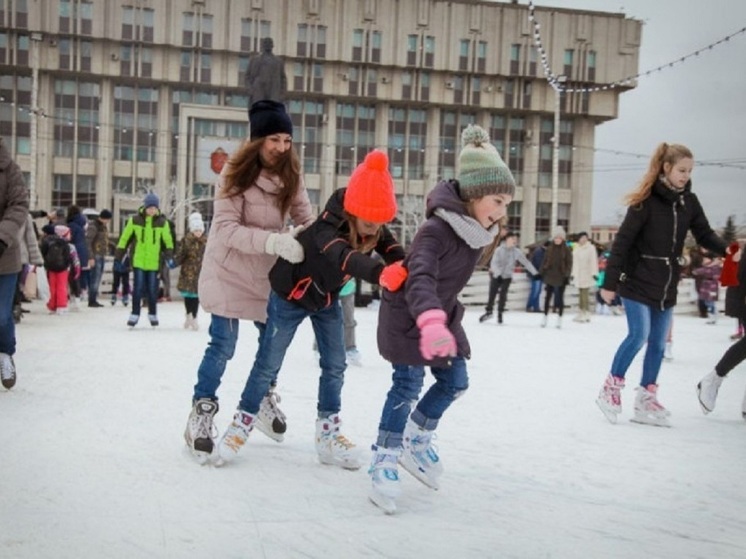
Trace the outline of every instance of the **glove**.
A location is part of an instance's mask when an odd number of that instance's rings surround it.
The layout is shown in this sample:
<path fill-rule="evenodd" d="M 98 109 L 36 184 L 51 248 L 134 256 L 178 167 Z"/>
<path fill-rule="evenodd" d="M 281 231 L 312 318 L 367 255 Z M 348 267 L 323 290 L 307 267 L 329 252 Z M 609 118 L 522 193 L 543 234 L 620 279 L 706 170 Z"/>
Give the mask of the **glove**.
<path fill-rule="evenodd" d="M 265 246 L 265 251 L 267 254 L 276 255 L 292 263 L 298 263 L 304 261 L 304 251 L 302 246 L 295 238 L 294 231 L 287 233 L 271 233 L 268 237 Z"/>
<path fill-rule="evenodd" d="M 419 315 L 416 322 L 420 332 L 420 353 L 426 360 L 430 360 L 434 357 L 440 357 L 455 356 L 457 349 L 456 341 L 453 335 L 446 326 L 446 313 L 440 309 L 431 309 Z"/>
<path fill-rule="evenodd" d="M 169 269 L 173 269 L 177 267 L 177 265 L 173 258 L 168 258 L 166 261 L 166 265 L 167 265 Z"/>
<path fill-rule="evenodd" d="M 384 267 L 379 277 L 379 285 L 389 291 L 394 292 L 400 289 L 400 288 L 408 276 L 408 271 L 403 265 L 401 260 L 394 263 Z"/>

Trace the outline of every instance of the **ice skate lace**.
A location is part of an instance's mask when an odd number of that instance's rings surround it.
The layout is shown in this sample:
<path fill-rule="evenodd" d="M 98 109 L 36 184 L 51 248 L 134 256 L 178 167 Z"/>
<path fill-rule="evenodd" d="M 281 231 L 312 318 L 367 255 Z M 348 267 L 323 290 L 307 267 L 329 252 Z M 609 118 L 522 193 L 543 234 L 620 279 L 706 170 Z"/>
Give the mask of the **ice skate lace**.
<path fill-rule="evenodd" d="M 334 444 L 340 447 L 344 450 L 349 450 L 356 446 L 343 435 L 338 433 L 332 435 L 333 444 Z"/>
<path fill-rule="evenodd" d="M 617 384 L 607 378 L 606 384 L 605 382 L 604 390 L 610 403 L 615 406 L 621 406 L 621 389 L 623 388 L 623 384 Z"/>
<path fill-rule="evenodd" d="M 374 460 L 369 469 L 368 473 L 372 473 L 375 469 L 390 469 L 396 467 L 398 460 L 399 454 L 396 450 L 390 449 L 380 448 L 376 450 L 374 449 L 376 453 Z"/>
<path fill-rule="evenodd" d="M 271 418 L 275 418 L 276 417 L 284 421 L 286 418 L 285 414 L 281 411 L 278 405 L 281 401 L 280 395 L 271 390 L 270 389 L 263 400 L 263 412 Z"/>

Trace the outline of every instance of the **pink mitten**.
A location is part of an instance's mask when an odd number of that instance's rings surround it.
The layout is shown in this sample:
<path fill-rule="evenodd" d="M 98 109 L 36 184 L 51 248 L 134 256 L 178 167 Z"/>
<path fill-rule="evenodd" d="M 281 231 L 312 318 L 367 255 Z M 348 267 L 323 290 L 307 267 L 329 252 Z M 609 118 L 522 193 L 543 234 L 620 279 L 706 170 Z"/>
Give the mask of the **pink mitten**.
<path fill-rule="evenodd" d="M 446 326 L 446 313 L 440 309 L 431 309 L 420 314 L 417 319 L 416 323 L 420 331 L 420 352 L 426 360 L 430 360 L 434 357 L 440 357 L 455 356 L 457 349 L 456 341 L 453 335 Z"/>

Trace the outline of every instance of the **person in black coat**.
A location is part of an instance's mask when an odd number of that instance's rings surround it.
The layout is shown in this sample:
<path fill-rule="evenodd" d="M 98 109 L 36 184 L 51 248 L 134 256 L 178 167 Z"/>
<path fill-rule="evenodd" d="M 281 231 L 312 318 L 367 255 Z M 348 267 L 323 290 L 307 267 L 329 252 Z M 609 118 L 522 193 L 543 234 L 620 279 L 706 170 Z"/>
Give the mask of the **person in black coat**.
<path fill-rule="evenodd" d="M 657 379 L 664 353 L 666 337 L 677 297 L 677 289 L 684 260 L 682 254 L 685 238 L 690 230 L 698 244 L 719 255 L 725 255 L 726 244 L 711 228 L 697 197 L 692 191 L 691 175 L 694 164 L 692 152 L 684 145 L 661 143 L 654 152 L 647 171 L 638 187 L 627 196 L 627 213 L 614 240 L 608 261 L 601 296 L 609 305 L 617 292 L 622 298 L 628 325 L 628 334 L 617 350 L 609 372 L 597 400 L 599 407 L 610 422 L 615 423 L 621 410 L 621 394 L 627 370 L 640 349 L 647 343 L 641 381 L 636 394 L 633 421 L 669 427 L 669 413 L 657 399 Z"/>
<path fill-rule="evenodd" d="M 719 388 L 729 372 L 746 359 L 746 337 L 741 337 L 727 349 L 715 366 L 714 370 L 707 374 L 697 385 L 697 394 L 703 413 L 708 414 L 714 409 Z M 738 263 L 737 285 L 728 287 L 726 293 L 726 314 L 737 317 L 741 326 L 746 322 L 746 259 L 742 258 L 742 251 L 737 244 L 729 248 L 727 258 L 731 258 Z M 742 404 L 742 416 L 746 421 L 746 393 Z"/>

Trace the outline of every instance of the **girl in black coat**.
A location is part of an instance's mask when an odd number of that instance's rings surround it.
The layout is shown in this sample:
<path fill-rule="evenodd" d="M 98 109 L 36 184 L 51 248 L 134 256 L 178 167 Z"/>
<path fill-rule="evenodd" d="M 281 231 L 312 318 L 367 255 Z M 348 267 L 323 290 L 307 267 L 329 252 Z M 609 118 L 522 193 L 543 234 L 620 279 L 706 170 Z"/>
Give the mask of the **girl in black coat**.
<path fill-rule="evenodd" d="M 628 325 L 628 334 L 617 350 L 608 375 L 597 399 L 597 404 L 610 422 L 615 423 L 621 410 L 621 394 L 627 369 L 643 345 L 647 343 L 642 376 L 635 401 L 633 422 L 667 426 L 669 413 L 657 399 L 657 379 L 663 357 L 666 337 L 676 301 L 679 278 L 683 261 L 682 252 L 687 234 L 690 230 L 698 244 L 719 255 L 725 255 L 726 243 L 712 230 L 696 195 L 692 192 L 690 179 L 694 163 L 691 151 L 683 145 L 661 143 L 655 150 L 646 173 L 637 189 L 627 196 L 628 211 L 613 243 L 601 292 L 603 300 L 610 305 L 617 291 L 622 298 Z"/>

